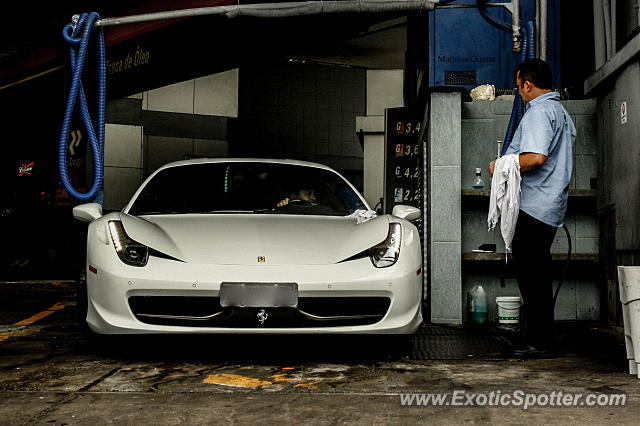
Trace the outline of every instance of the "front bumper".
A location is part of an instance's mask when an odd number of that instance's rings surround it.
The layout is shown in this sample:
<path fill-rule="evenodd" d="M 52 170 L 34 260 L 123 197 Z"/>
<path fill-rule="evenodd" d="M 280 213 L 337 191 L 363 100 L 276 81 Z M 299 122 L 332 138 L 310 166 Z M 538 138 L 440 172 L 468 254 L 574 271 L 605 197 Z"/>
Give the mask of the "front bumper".
<path fill-rule="evenodd" d="M 421 323 L 421 293 L 422 277 L 418 272 L 418 267 L 409 265 L 408 259 L 389 268 L 375 269 L 367 258 L 331 265 L 259 266 L 190 264 L 154 257 L 150 258 L 148 265 L 142 268 L 126 266 L 112 256 L 93 256 L 89 253 L 88 264 L 97 269 L 97 273 L 87 272 L 88 306 L 87 323 L 94 332 L 101 334 L 149 334 L 160 333 L 183 334 L 213 333 L 224 334 L 377 334 L 410 334 L 415 332 Z M 261 324 L 256 317 L 255 325 L 244 322 L 244 326 L 225 327 L 223 322 L 211 326 L 201 323 L 192 325 L 188 322 L 154 323 L 135 315 L 131 307 L 130 298 L 159 297 L 218 298 L 221 282 L 263 282 L 268 283 L 297 282 L 299 300 L 315 298 L 384 298 L 389 300 L 388 308 L 381 318 L 372 323 L 360 325 L 335 325 L 350 323 L 326 321 L 297 327 L 295 319 L 285 326 L 275 326 L 267 320 Z M 271 318 L 278 318 L 279 312 L 272 312 Z"/>

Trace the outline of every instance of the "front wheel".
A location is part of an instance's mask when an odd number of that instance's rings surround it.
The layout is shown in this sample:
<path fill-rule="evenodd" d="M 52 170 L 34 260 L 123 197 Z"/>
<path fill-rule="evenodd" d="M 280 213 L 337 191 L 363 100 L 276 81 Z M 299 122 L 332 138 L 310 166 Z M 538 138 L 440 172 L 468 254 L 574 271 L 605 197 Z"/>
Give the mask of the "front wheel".
<path fill-rule="evenodd" d="M 389 335 L 381 335 L 384 342 L 384 347 L 387 355 L 393 357 L 407 358 L 412 356 L 415 342 L 415 334 L 393 334 Z"/>
<path fill-rule="evenodd" d="M 88 295 L 86 279 L 86 269 L 83 269 L 80 273 L 76 290 L 76 296 L 77 318 L 79 330 L 86 343 L 93 347 L 98 346 L 101 342 L 101 336 L 93 332 L 87 323 L 88 303 Z"/>

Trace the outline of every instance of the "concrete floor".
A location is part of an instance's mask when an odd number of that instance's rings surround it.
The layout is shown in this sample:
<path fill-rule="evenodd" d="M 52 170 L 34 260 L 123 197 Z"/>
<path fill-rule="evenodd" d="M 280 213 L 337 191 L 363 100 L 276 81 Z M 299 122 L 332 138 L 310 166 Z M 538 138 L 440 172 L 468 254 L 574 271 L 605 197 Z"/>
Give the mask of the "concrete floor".
<path fill-rule="evenodd" d="M 33 283 L 0 283 L 0 424 L 157 424 L 282 423 L 311 424 L 374 423 L 414 424 L 420 421 L 440 424 L 481 423 L 509 424 L 534 423 L 558 424 L 611 422 L 633 424 L 640 416 L 640 381 L 625 372 L 624 351 L 614 340 L 604 340 L 566 350 L 561 358 L 542 360 L 524 360 L 495 355 L 459 360 L 417 360 L 410 350 L 404 353 L 388 348 L 389 341 L 379 337 L 220 337 L 216 336 L 182 337 L 122 338 L 109 340 L 100 348 L 89 347 L 82 339 L 75 324 L 74 283 L 42 281 Z M 579 406 L 563 408 L 535 407 L 525 411 L 521 408 L 432 406 L 402 407 L 399 393 L 449 393 L 462 389 L 468 393 L 525 391 L 535 393 L 555 391 L 570 392 L 627 393 L 626 407 L 588 408 Z"/>

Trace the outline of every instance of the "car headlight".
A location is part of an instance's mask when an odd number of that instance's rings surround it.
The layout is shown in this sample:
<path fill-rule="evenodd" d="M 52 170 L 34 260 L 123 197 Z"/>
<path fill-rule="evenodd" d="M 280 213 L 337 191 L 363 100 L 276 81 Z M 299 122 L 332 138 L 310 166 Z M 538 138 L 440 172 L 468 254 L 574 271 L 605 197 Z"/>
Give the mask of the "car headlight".
<path fill-rule="evenodd" d="M 380 268 L 388 267 L 393 265 L 397 262 L 400 252 L 402 234 L 401 225 L 398 223 L 389 223 L 389 231 L 387 237 L 384 241 L 370 249 L 370 257 L 372 262 L 375 267 Z"/>
<path fill-rule="evenodd" d="M 116 251 L 120 259 L 127 265 L 141 267 L 146 265 L 148 260 L 148 247 L 129 238 L 124 229 L 121 221 L 109 221 L 108 225 L 111 237 Z"/>

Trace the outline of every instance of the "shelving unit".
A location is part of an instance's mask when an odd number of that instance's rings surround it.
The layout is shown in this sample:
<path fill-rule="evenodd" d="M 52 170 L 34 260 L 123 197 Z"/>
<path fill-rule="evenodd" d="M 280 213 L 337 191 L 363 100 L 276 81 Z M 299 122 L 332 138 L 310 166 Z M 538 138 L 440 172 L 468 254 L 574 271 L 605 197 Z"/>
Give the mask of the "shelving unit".
<path fill-rule="evenodd" d="M 578 197 L 597 198 L 597 190 L 575 189 L 569 189 L 569 197 Z M 491 191 L 490 189 L 474 190 L 476 189 L 462 189 L 462 196 L 467 197 L 490 197 Z"/>
<path fill-rule="evenodd" d="M 466 262 L 481 261 L 490 262 L 505 261 L 505 253 L 490 253 L 468 252 L 462 254 L 462 260 Z M 595 203 L 597 195 L 597 190 L 575 189 L 570 189 L 569 194 L 570 200 L 577 202 L 582 202 Z M 478 190 L 472 189 L 462 189 L 462 196 L 467 199 L 474 200 L 481 202 L 488 202 L 491 190 L 489 189 Z M 599 254 L 585 253 L 573 253 L 571 256 L 571 261 L 584 262 L 598 262 Z M 568 256 L 564 253 L 552 253 L 552 261 L 565 261 Z"/>
<path fill-rule="evenodd" d="M 597 210 L 597 190 L 585 189 L 569 189 L 568 212 L 583 211 L 587 211 L 596 214 Z M 468 208 L 488 208 L 491 189 L 476 190 L 474 189 L 461 189 L 463 209 Z"/>
<path fill-rule="evenodd" d="M 462 261 L 505 261 L 505 253 L 487 253 L 470 252 L 462 254 Z M 582 253 L 573 253 L 571 256 L 571 261 L 575 261 L 598 262 L 598 254 Z M 567 257 L 566 253 L 552 253 L 552 261 L 565 261 Z"/>

